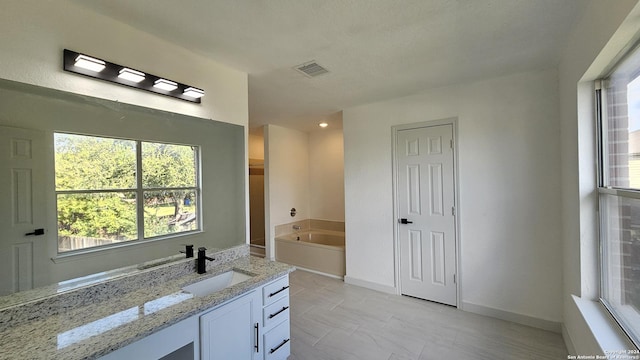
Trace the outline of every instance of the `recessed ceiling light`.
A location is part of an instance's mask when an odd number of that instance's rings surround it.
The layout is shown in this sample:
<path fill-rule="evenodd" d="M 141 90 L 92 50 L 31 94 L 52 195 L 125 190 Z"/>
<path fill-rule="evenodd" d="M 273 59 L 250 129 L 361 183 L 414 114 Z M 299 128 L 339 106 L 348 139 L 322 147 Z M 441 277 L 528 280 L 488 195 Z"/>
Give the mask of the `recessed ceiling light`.
<path fill-rule="evenodd" d="M 91 71 L 98 72 L 102 71 L 106 66 L 104 61 L 99 59 L 93 58 L 85 55 L 79 54 L 75 60 L 75 66 L 86 69 Z"/>
<path fill-rule="evenodd" d="M 328 127 L 328 123 L 326 122 L 323 122 L 319 123 L 319 125 L 321 128 L 325 128 Z"/>
<path fill-rule="evenodd" d="M 202 90 L 197 88 L 191 87 L 184 89 L 183 95 L 194 98 L 200 98 L 204 96 L 205 94 L 206 93 Z"/>
<path fill-rule="evenodd" d="M 132 69 L 126 68 L 124 68 L 119 71 L 119 73 L 118 77 L 127 80 L 137 83 L 142 82 L 145 78 L 145 74 L 141 72 Z"/>
<path fill-rule="evenodd" d="M 176 89 L 177 87 L 177 83 L 169 80 L 163 79 L 159 79 L 155 81 L 154 86 L 155 87 L 164 90 L 168 91 L 172 91 Z"/>

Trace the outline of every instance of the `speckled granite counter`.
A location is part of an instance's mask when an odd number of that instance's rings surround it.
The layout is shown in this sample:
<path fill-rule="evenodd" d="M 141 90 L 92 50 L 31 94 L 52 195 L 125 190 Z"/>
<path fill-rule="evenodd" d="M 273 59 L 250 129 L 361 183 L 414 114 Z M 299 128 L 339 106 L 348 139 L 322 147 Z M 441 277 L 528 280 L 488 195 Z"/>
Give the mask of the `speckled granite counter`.
<path fill-rule="evenodd" d="M 293 266 L 249 256 L 243 251 L 230 254 L 224 252 L 213 254 L 217 260 L 207 265 L 207 273 L 200 275 L 195 272 L 195 260 L 187 260 L 137 272 L 108 281 L 6 307 L 0 311 L 0 359 L 94 359 L 123 347 L 182 320 L 216 306 L 292 271 Z M 250 279 L 205 297 L 196 297 L 181 290 L 184 286 L 232 269 L 254 276 Z"/>

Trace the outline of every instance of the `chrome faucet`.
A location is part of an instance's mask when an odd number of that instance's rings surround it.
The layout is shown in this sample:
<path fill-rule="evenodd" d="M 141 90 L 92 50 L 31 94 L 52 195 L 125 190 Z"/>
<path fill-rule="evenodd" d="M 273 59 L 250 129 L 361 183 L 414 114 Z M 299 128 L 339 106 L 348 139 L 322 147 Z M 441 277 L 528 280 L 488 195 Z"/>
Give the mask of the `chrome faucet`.
<path fill-rule="evenodd" d="M 198 248 L 197 269 L 197 274 L 202 274 L 206 273 L 206 261 L 212 261 L 216 259 L 209 257 L 206 256 L 206 248 L 202 247 Z"/>

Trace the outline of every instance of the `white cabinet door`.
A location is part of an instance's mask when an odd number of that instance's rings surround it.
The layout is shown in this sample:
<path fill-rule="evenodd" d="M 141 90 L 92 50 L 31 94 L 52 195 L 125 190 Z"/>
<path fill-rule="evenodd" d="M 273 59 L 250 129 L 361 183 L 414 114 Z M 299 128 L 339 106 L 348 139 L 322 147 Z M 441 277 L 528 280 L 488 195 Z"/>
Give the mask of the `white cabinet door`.
<path fill-rule="evenodd" d="M 224 360 L 247 360 L 260 359 L 262 355 L 262 349 L 259 343 L 259 333 L 261 329 L 260 318 L 262 303 L 260 293 L 254 291 L 214 310 L 200 317 L 201 355 L 202 360 L 211 360 L 215 359 Z"/>

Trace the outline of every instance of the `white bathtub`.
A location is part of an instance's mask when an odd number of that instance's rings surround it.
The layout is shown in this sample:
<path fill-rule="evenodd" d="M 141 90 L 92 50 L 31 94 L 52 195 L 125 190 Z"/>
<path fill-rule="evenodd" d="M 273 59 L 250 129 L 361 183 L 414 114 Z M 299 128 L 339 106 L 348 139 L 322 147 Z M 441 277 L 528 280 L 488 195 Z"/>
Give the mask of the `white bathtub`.
<path fill-rule="evenodd" d="M 285 235 L 275 238 L 275 252 L 276 260 L 296 266 L 302 269 L 310 270 L 337 277 L 343 278 L 345 274 L 345 240 L 344 233 L 315 230 L 303 231 Z"/>

